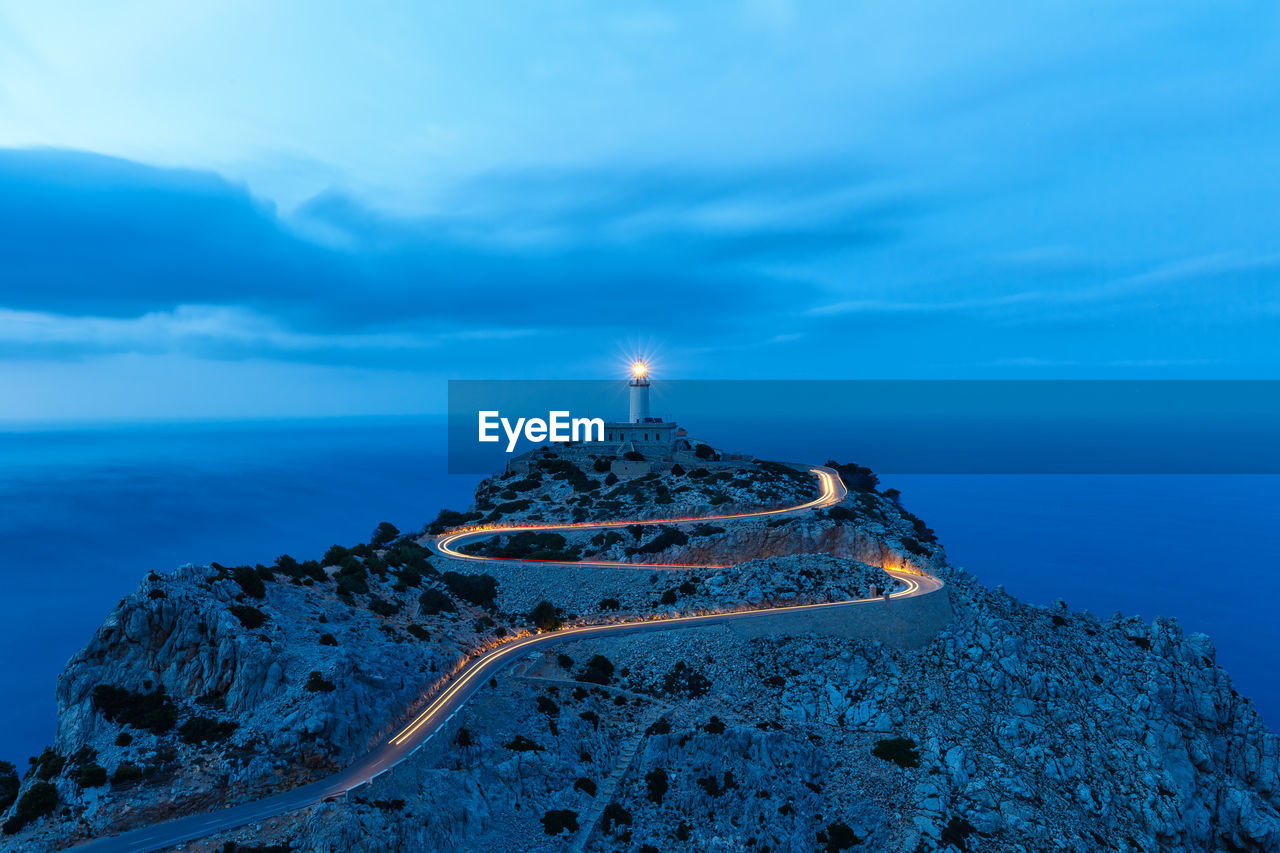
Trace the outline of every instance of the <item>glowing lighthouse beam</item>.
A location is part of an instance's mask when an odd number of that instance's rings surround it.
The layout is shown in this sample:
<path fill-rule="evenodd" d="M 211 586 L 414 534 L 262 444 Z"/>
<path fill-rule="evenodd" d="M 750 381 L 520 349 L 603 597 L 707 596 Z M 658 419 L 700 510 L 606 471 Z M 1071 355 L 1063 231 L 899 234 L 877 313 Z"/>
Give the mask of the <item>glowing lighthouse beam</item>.
<path fill-rule="evenodd" d="M 638 360 L 632 364 L 632 376 L 637 379 L 642 379 L 646 378 L 648 369 L 647 364 L 642 360 Z"/>

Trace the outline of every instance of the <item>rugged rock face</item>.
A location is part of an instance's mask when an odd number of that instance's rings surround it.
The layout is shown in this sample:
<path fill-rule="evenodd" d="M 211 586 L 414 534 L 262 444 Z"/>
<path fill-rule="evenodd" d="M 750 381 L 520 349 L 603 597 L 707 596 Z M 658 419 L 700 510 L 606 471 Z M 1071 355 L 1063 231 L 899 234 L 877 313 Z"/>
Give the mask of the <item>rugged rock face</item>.
<path fill-rule="evenodd" d="M 1028 606 L 948 565 L 925 525 L 861 478 L 846 505 L 791 521 L 726 523 L 679 538 L 651 528 L 615 539 L 588 535 L 555 541 L 501 541 L 494 547 L 576 549 L 582 557 L 739 565 L 686 572 L 483 563 L 497 587 L 446 573 L 477 569 L 415 552 L 411 541 L 326 556 L 325 564 L 254 572 L 197 566 L 146 579 L 67 668 L 60 685 L 58 742 L 23 782 L 24 794 L 46 780 L 57 789 L 59 807 L 4 840 L 15 850 L 53 850 L 81 837 L 289 787 L 345 763 L 398 721 L 472 649 L 527 629 L 532 605 L 547 599 L 569 617 L 680 613 L 752 603 L 839 599 L 892 583 L 876 566 L 914 564 L 946 579 L 955 620 L 918 652 L 836 637 L 778 635 L 749 638 L 722 626 L 571 642 L 522 661 L 478 694 L 425 749 L 353 796 L 198 843 L 192 849 L 221 850 L 224 843 L 288 844 L 297 850 L 681 850 L 1236 851 L 1280 849 L 1280 744 L 1215 662 L 1212 642 L 1164 618 L 1153 622 Z M 590 489 L 603 473 L 553 467 L 541 477 L 504 477 L 482 483 L 474 513 L 492 513 L 509 491 L 531 502 L 502 512 L 509 521 L 542 513 Z M 668 482 L 662 511 L 675 516 L 766 493 L 792 498 L 797 479 L 757 465 L 721 478 L 714 487 Z M 651 478 L 606 500 L 656 500 L 662 480 Z M 115 781 L 94 785 L 90 765 L 103 767 Z"/>

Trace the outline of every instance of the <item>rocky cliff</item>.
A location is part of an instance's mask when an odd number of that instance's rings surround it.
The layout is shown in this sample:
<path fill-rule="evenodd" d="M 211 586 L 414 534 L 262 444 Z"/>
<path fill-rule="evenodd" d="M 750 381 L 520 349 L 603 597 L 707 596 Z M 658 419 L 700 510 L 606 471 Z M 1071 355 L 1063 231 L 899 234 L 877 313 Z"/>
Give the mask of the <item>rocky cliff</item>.
<path fill-rule="evenodd" d="M 1280 745 L 1216 663 L 1211 642 L 1176 625 L 1026 605 L 949 565 L 930 531 L 860 468 L 841 467 L 852 493 L 844 505 L 797 518 L 545 537 L 498 537 L 479 547 L 513 557 L 548 551 L 565 558 L 733 565 L 683 571 L 484 563 L 485 572 L 422 552 L 419 536 L 376 535 L 373 542 L 301 563 L 286 557 L 269 567 L 190 567 L 144 580 L 71 662 L 59 683 L 59 737 L 24 777 L 1 844 L 13 850 L 55 850 L 75 840 L 292 787 L 341 766 L 405 718 L 470 652 L 532 628 L 534 605 L 547 600 L 563 620 L 674 614 L 748 605 L 840 599 L 895 585 L 879 566 L 917 565 L 945 579 L 955 619 L 915 652 L 863 640 L 786 633 L 746 637 L 723 626 L 571 642 L 520 662 L 479 693 L 439 736 L 396 770 L 350 796 L 189 846 L 286 845 L 295 850 L 1127 850 L 1243 851 L 1280 849 Z M 563 461 L 484 482 L 467 513 L 441 513 L 436 530 L 460 521 L 553 518 L 556 512 L 598 517 L 699 514 L 810 497 L 813 485 L 778 466 L 754 464 L 609 482 L 606 469 Z"/>

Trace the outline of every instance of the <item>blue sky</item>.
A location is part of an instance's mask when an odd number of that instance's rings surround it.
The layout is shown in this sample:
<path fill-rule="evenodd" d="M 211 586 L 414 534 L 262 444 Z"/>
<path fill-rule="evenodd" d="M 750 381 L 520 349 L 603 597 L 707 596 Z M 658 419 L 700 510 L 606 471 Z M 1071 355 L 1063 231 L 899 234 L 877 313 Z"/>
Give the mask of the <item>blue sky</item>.
<path fill-rule="evenodd" d="M 1280 6 L 1260 3 L 801 3 L 683 4 L 558 2 L 175 4 L 0 3 L 0 420 L 31 421 L 411 413 L 442 410 L 444 378 L 612 376 L 624 351 L 650 349 L 669 377 L 1272 377 L 1280 373 L 1280 85 Z"/>

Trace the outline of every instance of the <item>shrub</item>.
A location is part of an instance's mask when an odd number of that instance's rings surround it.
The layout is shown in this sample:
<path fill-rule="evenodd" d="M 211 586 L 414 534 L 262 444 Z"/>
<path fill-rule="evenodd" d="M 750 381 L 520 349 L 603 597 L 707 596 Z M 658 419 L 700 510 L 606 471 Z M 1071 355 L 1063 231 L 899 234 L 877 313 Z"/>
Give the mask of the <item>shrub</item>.
<path fill-rule="evenodd" d="M 81 788 L 90 788 L 99 787 L 106 784 L 108 776 L 105 768 L 95 763 L 92 763 L 81 766 L 78 779 L 78 782 Z"/>
<path fill-rule="evenodd" d="M 475 605 L 491 609 L 494 605 L 498 587 L 498 582 L 493 576 L 486 574 L 476 575 L 447 572 L 442 576 L 446 586 L 457 596 Z"/>
<path fill-rule="evenodd" d="M 529 620 L 535 627 L 542 631 L 553 631 L 558 629 L 562 623 L 558 608 L 544 599 L 536 605 L 529 614 Z"/>
<path fill-rule="evenodd" d="M 871 493 L 875 491 L 879 484 L 878 476 L 869 468 L 852 463 L 842 464 L 829 460 L 826 466 L 836 470 L 847 487 L 852 491 Z"/>
<path fill-rule="evenodd" d="M 473 742 L 469 730 L 465 728 L 459 728 L 455 736 L 454 741 L 455 744 L 462 747 L 467 747 L 471 746 Z"/>
<path fill-rule="evenodd" d="M 34 772 L 37 778 L 43 781 L 49 781 L 60 774 L 66 763 L 66 759 L 51 748 L 46 748 L 36 760 Z"/>
<path fill-rule="evenodd" d="M 592 724 L 594 729 L 598 729 L 600 721 L 598 714 L 590 710 L 580 712 L 579 718 Z"/>
<path fill-rule="evenodd" d="M 671 475 L 676 476 L 681 476 L 685 474 L 685 470 L 679 463 L 675 463 L 670 470 Z"/>
<path fill-rule="evenodd" d="M 562 810 L 548 810 L 541 819 L 546 834 L 554 836 L 566 832 L 575 833 L 580 828 L 577 819 L 577 812 L 570 810 L 564 809 Z"/>
<path fill-rule="evenodd" d="M 125 747 L 131 745 L 133 741 L 133 737 L 127 732 L 122 731 L 117 736 L 115 740 L 115 745 Z M 4 810 L 0 807 L 0 811 Z"/>
<path fill-rule="evenodd" d="M 370 540 L 370 544 L 376 547 L 382 546 L 388 544 L 396 538 L 400 532 L 393 524 L 383 521 L 378 524 L 371 535 Z"/>
<path fill-rule="evenodd" d="M 117 767 L 111 778 L 112 784 L 119 784 L 135 780 L 141 778 L 145 775 L 143 770 L 135 765 L 127 763 L 121 763 Z"/>
<path fill-rule="evenodd" d="M 966 820 L 958 816 L 952 816 L 942 832 L 940 839 L 943 844 L 952 846 L 962 851 L 966 850 L 965 842 L 968 836 L 975 832 L 975 828 Z"/>
<path fill-rule="evenodd" d="M 92 704 L 106 719 L 159 733 L 169 731 L 176 722 L 177 710 L 162 687 L 151 693 L 138 693 L 112 685 L 100 684 L 95 687 L 92 696 Z"/>
<path fill-rule="evenodd" d="M 615 611 L 620 610 L 620 601 L 616 598 L 609 597 L 601 600 L 598 606 L 600 610 Z"/>
<path fill-rule="evenodd" d="M 369 609 L 378 616 L 389 617 L 393 616 L 399 612 L 401 608 L 400 604 L 387 601 L 377 596 L 371 596 L 369 602 Z"/>
<path fill-rule="evenodd" d="M 714 450 L 709 446 L 700 442 L 695 448 L 695 456 L 699 459 L 707 460 L 708 459 L 712 459 L 715 455 Z"/>
<path fill-rule="evenodd" d="M 237 729 L 238 723 L 231 721 L 219 721 L 212 718 L 201 716 L 194 716 L 182 724 L 179 729 L 179 734 L 184 742 L 193 745 L 224 740 Z"/>
<path fill-rule="evenodd" d="M 240 587 L 245 594 L 253 598 L 261 599 L 265 597 L 266 591 L 264 581 L 255 570 L 248 566 L 237 566 L 232 569 L 232 578 Z"/>
<path fill-rule="evenodd" d="M 588 662 L 583 672 L 576 676 L 576 681 L 605 685 L 611 683 L 614 672 L 614 664 L 602 655 L 596 654 Z"/>
<path fill-rule="evenodd" d="M 688 543 L 688 535 L 673 527 L 663 527 L 655 537 L 643 546 L 627 549 L 627 553 L 631 555 L 638 554 L 655 554 L 674 546 L 682 546 Z"/>
<path fill-rule="evenodd" d="M 337 688 L 334 683 L 324 678 L 321 672 L 317 671 L 312 671 L 309 675 L 307 682 L 304 685 L 304 689 L 311 692 L 331 692 Z"/>
<path fill-rule="evenodd" d="M 20 780 L 13 764 L 6 761 L 0 761 L 0 813 L 6 812 L 16 799 L 20 788 Z"/>
<path fill-rule="evenodd" d="M 549 716 L 557 716 L 559 713 L 559 706 L 553 700 L 546 696 L 537 696 L 536 706 L 538 711 Z"/>
<path fill-rule="evenodd" d="M 407 632 L 419 640 L 426 640 L 430 639 L 430 632 L 422 626 L 416 623 L 410 623 L 406 628 Z"/>
<path fill-rule="evenodd" d="M 507 749 L 518 752 L 537 751 L 544 751 L 545 748 L 522 735 L 517 735 L 513 740 L 504 745 Z"/>
<path fill-rule="evenodd" d="M 268 619 L 267 615 L 260 610 L 254 607 L 246 605 L 231 605 L 229 609 L 235 617 L 239 620 L 243 627 L 249 630 L 253 630 L 263 626 Z"/>
<path fill-rule="evenodd" d="M 825 842 L 825 850 L 829 853 L 834 853 L 851 848 L 862 843 L 848 825 L 842 822 L 835 822 L 828 825 L 825 832 L 819 834 L 819 842 Z"/>
<path fill-rule="evenodd" d="M 632 821 L 632 813 L 616 802 L 611 802 L 603 811 L 601 822 L 602 831 L 606 834 L 610 834 L 614 826 L 631 825 Z"/>
<path fill-rule="evenodd" d="M 342 546 L 335 544 L 327 550 L 322 559 L 323 565 L 339 565 L 350 553 L 348 549 Z"/>
<path fill-rule="evenodd" d="M 333 634 L 329 633 L 323 633 L 319 639 L 319 644 L 325 646 L 337 646 L 338 642 Z"/>
<path fill-rule="evenodd" d="M 574 661 L 570 656 L 564 653 L 559 653 L 557 656 L 557 664 L 563 669 L 568 670 L 572 668 Z"/>
<path fill-rule="evenodd" d="M 663 605 L 674 605 L 678 599 L 677 591 L 673 589 L 667 589 L 662 595 L 659 600 L 659 603 Z"/>
<path fill-rule="evenodd" d="M 713 715 L 705 726 L 703 727 L 705 732 L 712 734 L 722 734 L 726 729 L 725 723 L 718 718 L 719 717 Z"/>
<path fill-rule="evenodd" d="M 581 777 L 574 783 L 574 790 L 579 790 L 590 796 L 594 797 L 597 791 L 597 784 L 592 780 L 585 777 Z"/>
<path fill-rule="evenodd" d="M 872 751 L 873 755 L 884 760 L 893 762 L 903 768 L 917 767 L 919 763 L 919 754 L 916 748 L 916 744 L 912 739 L 899 737 L 878 740 Z"/>
<path fill-rule="evenodd" d="M 645 779 L 647 784 L 648 794 L 648 799 L 656 804 L 661 804 L 664 796 L 668 788 L 668 777 L 666 772 L 662 768 L 658 768 L 646 774 Z"/>
<path fill-rule="evenodd" d="M 436 589 L 429 588 L 419 596 L 420 614 L 427 615 L 434 615 L 444 612 L 456 612 L 456 607 L 451 599 L 444 593 Z"/>
<path fill-rule="evenodd" d="M 464 525 L 472 521 L 476 521 L 484 516 L 479 512 L 471 512 L 463 513 L 447 509 L 442 509 L 436 519 L 428 528 L 428 532 L 434 535 L 445 532 L 446 530 Z"/>
<path fill-rule="evenodd" d="M 705 694 L 712 684 L 706 676 L 690 667 L 683 661 L 679 661 L 672 670 L 663 677 L 663 690 L 670 695 L 680 695 L 689 698 L 696 698 Z"/>
<path fill-rule="evenodd" d="M 3 833 L 8 834 L 16 833 L 29 823 L 53 812 L 58 803 L 57 789 L 47 781 L 36 781 L 18 800 L 13 816 L 3 824 Z"/>
<path fill-rule="evenodd" d="M 611 472 L 605 477 L 604 484 L 607 486 L 612 486 L 616 484 L 619 480 L 616 474 Z"/>
<path fill-rule="evenodd" d="M 630 461 L 644 461 L 645 456 L 637 451 L 632 450 L 630 451 L 626 451 L 623 455 L 623 459 Z"/>
<path fill-rule="evenodd" d="M 607 457 L 601 457 L 596 459 L 593 465 L 593 470 L 597 473 L 605 473 L 610 471 L 612 463 L 611 459 Z"/>

